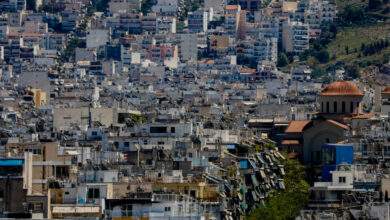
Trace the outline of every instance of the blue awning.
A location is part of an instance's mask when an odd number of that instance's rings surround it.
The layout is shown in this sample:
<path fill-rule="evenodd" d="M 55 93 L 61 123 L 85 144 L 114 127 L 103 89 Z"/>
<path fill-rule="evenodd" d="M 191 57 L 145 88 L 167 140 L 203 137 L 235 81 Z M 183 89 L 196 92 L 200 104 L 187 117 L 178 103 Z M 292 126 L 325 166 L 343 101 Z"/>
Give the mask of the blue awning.
<path fill-rule="evenodd" d="M 251 175 L 252 181 L 254 185 L 258 185 L 258 182 L 256 177 L 254 176 L 256 175 Z"/>
<path fill-rule="evenodd" d="M 252 168 L 256 169 L 254 168 L 258 168 L 257 167 L 254 161 L 250 159 L 248 160 L 250 164 L 252 167 Z"/>
<path fill-rule="evenodd" d="M 240 163 L 240 167 L 244 169 L 247 169 L 248 167 L 248 161 L 246 160 L 241 160 Z"/>
<path fill-rule="evenodd" d="M 6 159 L 4 160 L 0 160 L 0 166 L 23 166 L 24 162 L 24 160 L 18 159 Z"/>
<path fill-rule="evenodd" d="M 235 149 L 235 145 L 229 145 L 231 144 L 227 145 L 227 149 L 230 150 L 234 150 Z"/>

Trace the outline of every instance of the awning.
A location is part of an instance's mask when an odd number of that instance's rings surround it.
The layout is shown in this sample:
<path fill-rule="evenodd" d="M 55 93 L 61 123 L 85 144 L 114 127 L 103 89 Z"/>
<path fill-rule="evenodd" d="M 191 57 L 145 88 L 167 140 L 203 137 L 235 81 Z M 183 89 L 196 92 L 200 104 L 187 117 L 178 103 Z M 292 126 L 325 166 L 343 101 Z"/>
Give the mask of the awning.
<path fill-rule="evenodd" d="M 251 178 L 254 185 L 258 185 L 258 182 L 255 176 L 256 175 L 251 175 Z"/>
<path fill-rule="evenodd" d="M 237 193 L 237 195 L 240 201 L 242 200 L 242 196 L 241 193 Z"/>
<path fill-rule="evenodd" d="M 245 201 L 244 200 L 241 204 L 244 210 L 248 209 L 247 208 Z"/>
<path fill-rule="evenodd" d="M 263 164 L 267 164 L 266 163 L 262 157 L 261 155 L 256 155 L 257 159 Z"/>
<path fill-rule="evenodd" d="M 283 180 L 280 180 L 279 183 L 279 188 L 281 189 L 285 189 L 285 186 Z"/>
<path fill-rule="evenodd" d="M 285 173 L 284 168 L 282 167 L 278 168 L 280 169 L 281 175 L 283 175 L 284 177 Z"/>
<path fill-rule="evenodd" d="M 234 150 L 235 149 L 235 145 L 227 145 L 227 149 L 230 150 Z"/>
<path fill-rule="evenodd" d="M 22 166 L 24 164 L 24 160 L 20 159 L 3 159 L 5 160 L 0 160 L 0 166 Z"/>
<path fill-rule="evenodd" d="M 249 163 L 252 167 L 252 168 L 256 169 L 257 167 L 254 161 L 250 159 L 249 160 L 248 159 Z"/>
<path fill-rule="evenodd" d="M 231 188 L 229 184 L 228 183 L 224 183 L 225 187 L 230 191 L 231 191 Z"/>
<path fill-rule="evenodd" d="M 78 152 L 75 150 L 69 150 L 65 152 L 67 153 L 65 154 L 70 155 L 78 155 Z"/>
<path fill-rule="evenodd" d="M 53 207 L 52 213 L 56 214 L 57 213 L 86 213 L 84 214 L 91 213 L 100 213 L 100 207 L 98 206 L 94 206 L 90 207 L 90 206 L 85 207 L 75 206 L 55 206 L 57 207 Z"/>
<path fill-rule="evenodd" d="M 255 191 L 251 191 L 251 194 L 254 201 L 258 200 L 257 199 L 257 197 Z"/>
<path fill-rule="evenodd" d="M 283 140 L 282 143 L 282 145 L 299 145 L 299 141 L 297 140 Z"/>
<path fill-rule="evenodd" d="M 264 179 L 266 178 L 266 174 L 265 174 L 264 170 L 260 170 L 260 174 L 263 180 Z"/>
<path fill-rule="evenodd" d="M 243 184 L 241 184 L 241 189 L 244 194 L 246 191 Z"/>

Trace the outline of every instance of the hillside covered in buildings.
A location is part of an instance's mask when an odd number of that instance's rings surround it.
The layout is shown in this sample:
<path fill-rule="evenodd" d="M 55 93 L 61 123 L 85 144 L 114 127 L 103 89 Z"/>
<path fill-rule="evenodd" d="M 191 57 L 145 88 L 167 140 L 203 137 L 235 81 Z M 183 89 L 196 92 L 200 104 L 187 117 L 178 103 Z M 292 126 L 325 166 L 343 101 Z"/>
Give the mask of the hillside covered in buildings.
<path fill-rule="evenodd" d="M 390 218 L 390 4 L 387 0 L 0 0 L 0 219 L 39 219 L 224 220 L 265 219 L 275 220 L 349 219 L 386 220 Z"/>

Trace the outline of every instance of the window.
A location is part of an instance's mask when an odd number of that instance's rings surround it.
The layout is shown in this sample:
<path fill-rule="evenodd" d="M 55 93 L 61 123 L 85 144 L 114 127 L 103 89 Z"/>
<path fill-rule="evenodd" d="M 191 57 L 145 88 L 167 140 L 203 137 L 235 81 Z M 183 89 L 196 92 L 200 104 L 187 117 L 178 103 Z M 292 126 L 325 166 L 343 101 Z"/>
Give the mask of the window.
<path fill-rule="evenodd" d="M 144 140 L 144 145 L 147 145 L 148 143 L 148 141 L 146 140 Z"/>
<path fill-rule="evenodd" d="M 92 131 L 92 136 L 97 136 L 97 131 Z"/>
<path fill-rule="evenodd" d="M 175 133 L 175 127 L 171 127 L 171 133 Z"/>
<path fill-rule="evenodd" d="M 338 112 L 337 107 L 337 102 L 335 100 L 334 105 L 334 113 L 337 113 Z"/>
<path fill-rule="evenodd" d="M 321 102 L 321 112 L 324 112 L 324 104 L 325 103 Z"/>
<path fill-rule="evenodd" d="M 335 150 L 334 148 L 323 148 L 322 151 L 322 161 L 323 165 L 335 165 L 336 161 Z"/>
<path fill-rule="evenodd" d="M 194 198 L 196 198 L 196 190 L 191 190 L 190 195 Z"/>
<path fill-rule="evenodd" d="M 339 177 L 339 183 L 345 183 L 346 181 L 346 177 Z"/>
<path fill-rule="evenodd" d="M 124 146 L 127 147 L 129 147 L 129 142 L 124 142 Z"/>
<path fill-rule="evenodd" d="M 190 152 L 188 156 L 190 157 L 188 158 L 191 158 L 193 157 L 193 154 L 191 153 Z"/>
<path fill-rule="evenodd" d="M 167 127 L 150 127 L 150 133 L 167 133 Z"/>
<path fill-rule="evenodd" d="M 56 176 L 68 176 L 68 171 L 67 167 L 63 166 L 57 166 L 56 169 Z"/>
<path fill-rule="evenodd" d="M 350 113 L 354 113 L 353 112 L 354 103 L 352 101 L 350 104 Z"/>
<path fill-rule="evenodd" d="M 96 199 L 100 198 L 100 189 L 98 188 L 90 188 L 88 191 L 88 199 Z"/>
<path fill-rule="evenodd" d="M 170 212 L 171 211 L 171 207 L 165 207 L 165 212 Z"/>
<path fill-rule="evenodd" d="M 343 100 L 342 105 L 342 111 L 343 113 L 346 112 L 345 103 Z"/>
<path fill-rule="evenodd" d="M 327 102 L 326 105 L 326 113 L 329 113 L 329 102 Z"/>
<path fill-rule="evenodd" d="M 127 205 L 122 205 L 121 208 L 122 216 L 125 217 L 131 217 L 132 215 L 132 209 L 133 209 L 132 205 L 126 204 Z"/>
<path fill-rule="evenodd" d="M 326 138 L 326 143 L 329 143 L 330 142 L 329 138 Z"/>
<path fill-rule="evenodd" d="M 165 143 L 166 142 L 160 141 L 158 141 L 158 145 L 164 145 Z"/>

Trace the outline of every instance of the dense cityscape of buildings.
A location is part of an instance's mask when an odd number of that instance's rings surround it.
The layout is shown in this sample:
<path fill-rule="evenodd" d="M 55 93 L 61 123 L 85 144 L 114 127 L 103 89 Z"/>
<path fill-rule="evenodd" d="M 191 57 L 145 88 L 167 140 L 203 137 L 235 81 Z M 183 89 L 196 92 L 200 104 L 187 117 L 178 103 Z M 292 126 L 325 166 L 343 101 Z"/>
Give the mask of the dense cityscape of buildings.
<path fill-rule="evenodd" d="M 279 1 L 241 0 L 234 1 L 218 0 L 191 1 L 177 0 L 142 1 L 136 0 L 91 1 L 87 0 L 0 0 L 0 218 L 137 219 L 228 219 L 244 219 L 266 205 L 270 197 L 286 189 L 284 161 L 297 160 L 305 166 L 310 196 L 297 219 L 389 219 L 390 163 L 390 87 L 366 84 L 358 79 L 350 80 L 340 68 L 329 83 L 311 77 L 313 69 L 302 62 L 286 71 L 277 67 L 282 51 L 297 61 L 299 55 L 309 49 L 313 40 L 320 38 L 323 25 L 328 25 L 337 20 L 337 6 L 334 2 L 321 0 Z"/>

